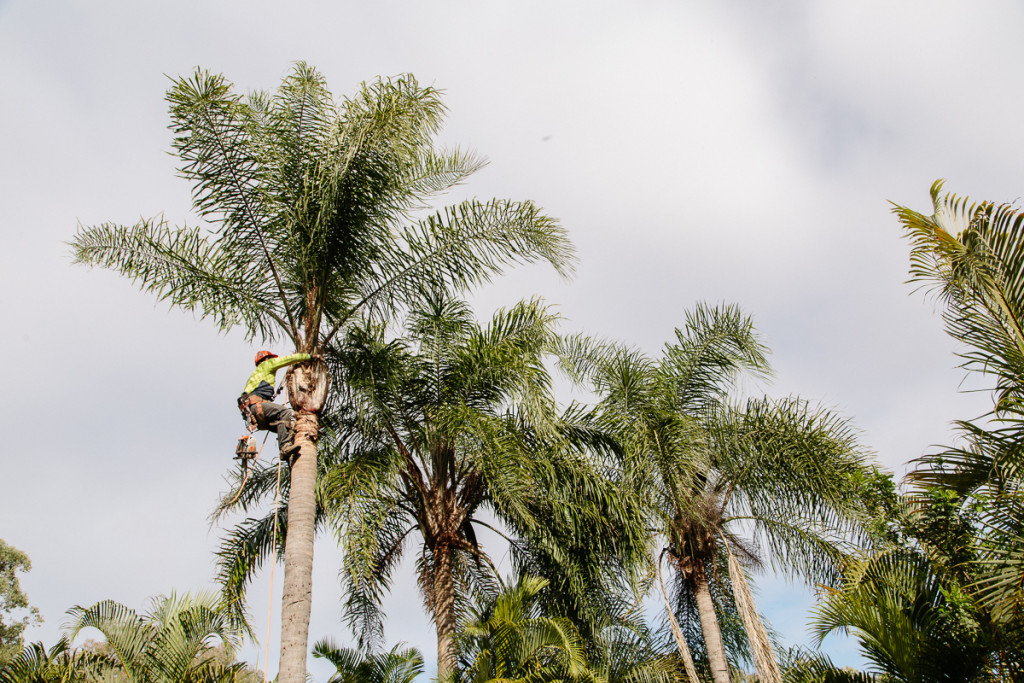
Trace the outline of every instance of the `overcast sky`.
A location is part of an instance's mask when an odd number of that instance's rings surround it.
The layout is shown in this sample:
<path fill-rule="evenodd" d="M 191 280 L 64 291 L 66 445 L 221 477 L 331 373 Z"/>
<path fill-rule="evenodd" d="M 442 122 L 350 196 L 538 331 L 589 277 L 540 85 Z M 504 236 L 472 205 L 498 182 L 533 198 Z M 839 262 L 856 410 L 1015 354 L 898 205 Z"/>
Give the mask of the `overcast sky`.
<path fill-rule="evenodd" d="M 565 329 L 616 338 L 656 353 L 696 301 L 737 303 L 753 316 L 773 353 L 777 376 L 768 393 L 815 399 L 851 418 L 882 465 L 899 475 L 933 444 L 951 441 L 950 421 L 982 413 L 985 396 L 957 394 L 962 378 L 934 305 L 907 283 L 908 250 L 888 201 L 927 211 L 929 184 L 944 177 L 949 190 L 978 199 L 1014 201 L 1024 189 L 1021 71 L 1024 64 L 1024 10 L 1019 2 L 1001 1 L 584 2 L 530 1 L 399 2 L 191 0 L 157 3 L 102 0 L 0 0 L 0 218 L 3 230 L 0 277 L 6 386 L 0 404 L 4 437 L 0 537 L 31 555 L 33 568 L 22 584 L 46 620 L 27 637 L 53 643 L 69 606 L 111 598 L 142 609 L 148 595 L 210 587 L 220 530 L 206 520 L 224 484 L 241 424 L 234 404 L 257 350 L 237 334 L 218 335 L 212 323 L 169 309 L 113 273 L 71 266 L 67 245 L 77 224 L 129 223 L 164 211 L 169 221 L 194 224 L 188 185 L 175 176 L 164 94 L 171 76 L 187 75 L 197 66 L 223 73 L 242 90 L 273 89 L 298 59 L 320 68 L 337 97 L 353 92 L 361 81 L 407 72 L 445 91 L 450 114 L 442 140 L 474 149 L 492 162 L 466 188 L 470 194 L 535 200 L 570 231 L 581 258 L 576 279 L 566 283 L 542 267 L 516 270 L 475 297 L 482 311 L 538 293 L 560 307 Z M 318 541 L 311 637 L 350 638 L 339 621 L 338 554 L 329 538 Z M 422 649 L 433 667 L 435 641 L 408 576 L 386 603 L 388 644 L 403 640 Z M 806 643 L 808 593 L 767 577 L 761 581 L 761 607 L 789 644 Z M 258 632 L 266 631 L 267 576 L 250 593 Z M 851 641 L 828 641 L 838 663 L 858 663 Z M 248 646 L 245 657 L 262 665 L 262 646 Z M 277 626 L 272 632 L 271 667 L 276 670 Z"/>

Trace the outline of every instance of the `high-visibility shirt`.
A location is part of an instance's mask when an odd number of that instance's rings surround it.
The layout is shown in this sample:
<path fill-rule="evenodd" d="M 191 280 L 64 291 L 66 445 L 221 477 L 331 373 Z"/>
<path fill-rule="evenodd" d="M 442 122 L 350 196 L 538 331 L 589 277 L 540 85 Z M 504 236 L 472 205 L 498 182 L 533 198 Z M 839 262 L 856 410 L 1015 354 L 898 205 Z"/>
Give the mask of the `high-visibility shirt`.
<path fill-rule="evenodd" d="M 243 394 L 255 394 L 267 400 L 272 400 L 274 396 L 274 386 L 276 382 L 276 371 L 289 365 L 311 359 L 310 354 L 296 353 L 283 357 L 270 357 L 259 364 L 246 383 Z"/>

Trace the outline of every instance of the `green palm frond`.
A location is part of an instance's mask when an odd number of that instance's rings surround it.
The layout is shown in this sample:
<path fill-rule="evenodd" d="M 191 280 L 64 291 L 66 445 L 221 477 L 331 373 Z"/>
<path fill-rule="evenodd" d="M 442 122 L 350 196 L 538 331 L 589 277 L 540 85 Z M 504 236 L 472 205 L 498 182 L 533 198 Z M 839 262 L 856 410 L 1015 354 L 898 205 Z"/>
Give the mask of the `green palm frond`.
<path fill-rule="evenodd" d="M 812 653 L 799 651 L 791 654 L 783 673 L 783 683 L 886 683 L 893 679 L 883 676 L 876 676 L 866 672 L 852 670 L 848 667 L 843 669 L 837 668 L 828 657 L 819 653 Z"/>
<path fill-rule="evenodd" d="M 337 325 L 348 321 L 359 311 L 366 310 L 376 317 L 387 318 L 397 311 L 396 304 L 420 301 L 439 289 L 456 291 L 487 282 L 507 266 L 546 260 L 565 277 L 572 273 L 573 249 L 567 235 L 554 219 L 545 216 L 537 206 L 530 202 L 468 200 L 453 207 L 448 207 L 403 229 L 389 249 L 380 251 L 368 276 L 361 281 L 359 294 L 349 309 L 341 312 Z"/>
<path fill-rule="evenodd" d="M 104 675 L 119 666 L 116 660 L 97 653 L 73 649 L 66 637 L 61 636 L 55 644 L 48 649 L 41 643 L 31 643 L 25 646 L 19 654 L 0 668 L 0 683 L 83 683 L 102 680 Z"/>
<path fill-rule="evenodd" d="M 468 614 L 468 620 L 461 628 L 460 649 L 463 662 L 459 677 L 461 681 L 477 683 L 498 680 L 520 681 L 539 680 L 537 676 L 565 677 L 575 679 L 582 677 L 587 669 L 586 652 L 578 632 L 569 620 L 542 615 L 536 597 L 547 585 L 547 581 L 531 577 L 521 577 L 518 582 L 492 600 L 477 604 Z"/>
<path fill-rule="evenodd" d="M 752 319 L 734 305 L 710 306 L 699 304 L 691 311 L 686 311 L 685 328 L 676 330 L 677 344 L 666 344 L 662 365 L 664 375 L 673 383 L 679 412 L 688 413 L 700 412 L 714 403 L 723 399 L 741 373 L 747 373 L 754 377 L 768 377 L 770 373 L 767 357 L 767 349 L 761 342 L 754 328 Z"/>
<path fill-rule="evenodd" d="M 1020 398 L 1018 387 L 1024 366 L 1024 266 L 1024 214 L 1007 204 L 997 206 L 988 202 L 973 204 L 968 199 L 950 195 L 940 196 L 942 181 L 932 185 L 931 193 L 935 213 L 929 217 L 896 205 L 894 210 L 903 225 L 911 242 L 911 275 L 913 280 L 931 284 L 947 306 L 944 315 L 950 333 L 971 348 L 964 356 L 966 366 L 996 376 L 1002 399 L 1017 405 Z"/>
<path fill-rule="evenodd" d="M 223 331 L 241 322 L 248 331 L 250 338 L 274 338 L 281 323 L 280 306 L 273 296 L 272 281 L 264 281 L 245 261 L 241 261 L 230 251 L 204 237 L 198 229 L 189 228 L 173 229 L 161 218 L 145 219 L 130 227 L 107 224 L 79 232 L 71 243 L 76 263 L 115 269 L 171 305 L 212 317 Z"/>
<path fill-rule="evenodd" d="M 900 206 L 893 207 L 911 243 L 911 278 L 930 287 L 944 305 L 943 316 L 947 332 L 964 345 L 962 367 L 993 380 L 995 392 L 993 409 L 985 418 L 955 423 L 962 438 L 961 444 L 920 458 L 910 480 L 925 487 L 944 487 L 961 495 L 963 509 L 977 511 L 976 544 L 981 556 L 966 561 L 955 571 L 974 574 L 974 590 L 981 604 L 1001 626 L 1020 624 L 1024 608 L 1024 532 L 1024 507 L 1019 503 L 1024 471 L 1024 280 L 1024 212 L 1010 204 L 974 203 L 964 197 L 943 193 L 941 180 L 930 188 L 934 213 L 929 217 Z"/>
<path fill-rule="evenodd" d="M 219 596 L 208 594 L 171 596 L 154 598 L 152 610 L 143 615 L 117 602 L 106 600 L 87 608 L 77 606 L 69 610 L 65 636 L 69 642 L 84 629 L 93 628 L 99 631 L 114 654 L 118 665 L 126 679 L 138 683 L 183 683 L 206 678 L 213 663 L 200 656 L 209 649 L 209 640 L 214 639 L 225 645 L 229 654 L 238 646 L 241 629 L 224 606 Z"/>
<path fill-rule="evenodd" d="M 224 606 L 236 624 L 243 625 L 248 635 L 254 635 L 247 624 L 246 605 L 246 590 L 266 560 L 275 561 L 283 555 L 288 522 L 287 499 L 284 495 L 277 509 L 278 518 L 275 537 L 275 514 L 273 510 L 261 518 L 249 518 L 234 526 L 222 540 L 217 553 L 217 571 L 216 580 L 221 589 Z M 315 530 L 320 531 L 326 524 L 326 515 L 322 504 L 317 504 Z"/>
<path fill-rule="evenodd" d="M 423 673 L 424 662 L 421 654 L 416 648 L 405 648 L 403 644 L 398 644 L 387 652 L 368 654 L 358 650 L 339 647 L 332 639 L 326 638 L 315 643 L 313 650 L 314 658 L 325 659 L 335 667 L 335 673 L 328 679 L 328 683 L 410 683 Z"/>

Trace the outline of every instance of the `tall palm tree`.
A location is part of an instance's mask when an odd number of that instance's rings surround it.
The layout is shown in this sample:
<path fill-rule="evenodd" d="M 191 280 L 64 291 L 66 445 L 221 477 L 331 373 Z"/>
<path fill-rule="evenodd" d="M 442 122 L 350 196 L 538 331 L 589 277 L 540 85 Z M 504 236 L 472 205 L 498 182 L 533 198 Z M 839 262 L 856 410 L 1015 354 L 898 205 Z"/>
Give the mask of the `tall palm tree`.
<path fill-rule="evenodd" d="M 555 406 L 545 356 L 554 348 L 556 316 L 534 299 L 497 312 L 487 326 L 477 324 L 466 304 L 440 293 L 409 316 L 404 337 L 387 341 L 381 328 L 365 328 L 351 334 L 327 356 L 345 376 L 339 406 L 342 459 L 325 478 L 326 506 L 335 515 L 345 552 L 343 575 L 348 594 L 347 613 L 365 643 L 379 635 L 378 601 L 412 536 L 419 547 L 417 566 L 420 588 L 437 631 L 439 677 L 450 675 L 456 662 L 455 636 L 457 616 L 475 590 L 493 593 L 499 577 L 476 531 L 487 528 L 513 541 L 526 537 L 553 556 L 560 534 L 550 534 L 547 516 L 554 506 L 562 529 L 573 527 L 577 538 L 607 539 L 624 516 L 613 485 L 603 480 L 587 456 L 590 432 L 567 423 Z M 642 547 L 642 530 L 633 532 L 635 546 Z"/>
<path fill-rule="evenodd" d="M 1008 204 L 972 203 L 968 198 L 942 193 L 942 180 L 930 188 L 934 214 L 928 216 L 898 205 L 894 209 L 911 244 L 911 280 L 929 286 L 944 305 L 943 316 L 947 332 L 965 346 L 962 367 L 994 383 L 995 396 L 992 411 L 978 420 L 956 422 L 963 444 L 923 457 L 909 479 L 921 485 L 950 489 L 960 494 L 966 507 L 979 506 L 984 512 L 978 523 L 980 555 L 974 567 L 978 579 L 974 587 L 981 602 L 1008 631 L 1024 630 L 1024 453 L 1020 446 L 1024 433 L 1024 212 Z"/>
<path fill-rule="evenodd" d="M 835 581 L 841 550 L 865 520 L 856 487 L 868 470 L 847 423 L 828 411 L 816 409 L 797 398 L 778 400 L 756 397 L 738 405 L 730 396 L 743 373 L 764 378 L 771 371 L 750 319 L 734 306 L 699 306 L 687 314 L 685 328 L 676 330 L 676 343 L 666 345 L 660 360 L 622 346 L 580 342 L 575 352 L 577 377 L 588 379 L 601 396 L 598 408 L 623 441 L 622 476 L 645 494 L 650 522 L 659 540 L 657 572 L 666 558 L 673 571 L 675 600 L 668 613 L 676 622 L 698 620 L 702 648 L 715 683 L 728 683 L 730 674 L 726 646 L 716 610 L 726 609 L 741 619 L 747 642 L 762 681 L 776 681 L 780 675 L 771 646 L 747 583 L 746 571 L 766 560 L 776 570 L 818 581 Z M 684 629 L 673 623 L 673 632 L 684 660 L 691 658 Z"/>
<path fill-rule="evenodd" d="M 71 242 L 77 262 L 115 269 L 175 305 L 213 318 L 222 330 L 241 324 L 249 338 L 268 341 L 283 337 L 298 351 L 316 355 L 358 316 L 388 317 L 405 301 L 415 299 L 424 285 L 462 287 L 485 281 L 510 263 L 545 260 L 567 274 L 573 250 L 564 232 L 530 202 L 470 200 L 436 212 L 428 208 L 433 197 L 466 179 L 484 163 L 471 153 L 437 150 L 433 141 L 445 114 L 438 90 L 420 86 L 412 76 L 369 82 L 337 106 L 320 73 L 300 62 L 273 94 L 259 92 L 244 98 L 221 76 L 201 71 L 175 81 L 168 94 L 180 174 L 192 183 L 194 207 L 210 228 L 171 227 L 161 216 L 128 227 L 109 224 L 80 230 Z M 280 672 L 281 683 L 304 683 L 310 610 L 319 419 L 329 380 L 325 365 L 315 360 L 295 366 L 288 383 L 299 455 L 291 467 L 285 549 Z"/>

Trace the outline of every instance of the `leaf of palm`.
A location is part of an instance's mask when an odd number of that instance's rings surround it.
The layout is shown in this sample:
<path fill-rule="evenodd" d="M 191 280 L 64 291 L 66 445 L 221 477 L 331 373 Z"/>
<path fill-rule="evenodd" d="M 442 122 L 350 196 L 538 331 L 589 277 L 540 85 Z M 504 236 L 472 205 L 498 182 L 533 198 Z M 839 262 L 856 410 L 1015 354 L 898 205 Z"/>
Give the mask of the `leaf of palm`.
<path fill-rule="evenodd" d="M 273 282 L 254 274 L 250 266 L 220 244 L 210 242 L 196 229 L 173 229 L 162 219 L 149 219 L 130 227 L 107 224 L 92 228 L 80 228 L 70 243 L 75 253 L 75 262 L 115 270 L 140 283 L 141 287 L 186 310 L 200 311 L 203 317 L 212 316 L 224 331 L 239 322 L 245 325 L 249 338 L 274 338 L 283 322 L 280 309 L 272 294 Z"/>
<path fill-rule="evenodd" d="M 143 657 L 155 634 L 155 628 L 149 624 L 133 610 L 112 600 L 104 600 L 88 608 L 78 606 L 72 607 L 68 612 L 69 621 L 65 623 L 66 638 L 70 643 L 84 628 L 95 628 L 102 634 L 115 654 L 128 680 L 137 683 L 147 683 L 151 680 L 150 673 L 144 668 Z"/>
<path fill-rule="evenodd" d="M 677 344 L 666 344 L 661 365 L 662 372 L 673 384 L 676 409 L 682 413 L 699 413 L 712 403 L 722 400 L 741 372 L 751 373 L 754 377 L 766 377 L 771 373 L 766 356 L 767 350 L 760 341 L 754 329 L 752 319 L 734 305 L 721 305 L 714 308 L 700 302 L 692 311 L 687 311 L 685 328 L 676 330 Z"/>
<path fill-rule="evenodd" d="M 287 526 L 287 503 L 281 503 L 278 508 L 277 536 L 274 535 L 275 523 L 273 511 L 259 519 L 249 518 L 232 528 L 222 541 L 217 552 L 217 571 L 216 580 L 221 589 L 225 608 L 239 625 L 246 624 L 246 591 L 249 584 L 270 554 L 276 549 L 279 554 L 282 550 Z M 244 626 L 249 636 L 255 636 L 250 627 Z"/>
<path fill-rule="evenodd" d="M 925 216 L 896 205 L 894 209 L 912 244 L 911 259 L 911 280 L 931 283 L 947 306 L 944 316 L 949 332 L 976 350 L 965 356 L 966 366 L 1001 376 L 1000 389 L 1010 392 L 1018 392 L 1005 380 L 1024 376 L 1024 259 L 1020 246 L 1024 241 L 1024 216 L 1008 205 L 969 204 L 967 199 L 951 195 L 940 197 L 942 182 L 938 181 L 932 187 L 931 193 L 935 210 L 934 216 Z"/>
<path fill-rule="evenodd" d="M 379 317 L 390 317 L 396 310 L 397 302 L 418 302 L 428 293 L 440 289 L 458 290 L 486 282 L 508 265 L 546 260 L 566 277 L 571 271 L 573 250 L 565 232 L 555 220 L 543 215 L 533 203 L 496 200 L 481 202 L 473 200 L 446 208 L 404 230 L 396 243 L 380 251 L 374 268 L 360 285 L 360 296 L 335 324 L 346 322 L 358 311 L 365 310 Z"/>
<path fill-rule="evenodd" d="M 900 681 L 935 680 L 950 677 L 960 680 L 974 680 L 986 664 L 985 650 L 976 648 L 962 639 L 950 636 L 950 623 L 943 593 L 938 581 L 923 556 L 895 550 L 864 558 L 863 564 L 841 588 L 827 593 L 811 622 L 811 633 L 819 641 L 832 631 L 844 633 L 852 631 L 860 643 L 865 656 L 884 673 Z"/>
<path fill-rule="evenodd" d="M 219 639 L 231 654 L 238 645 L 239 640 L 228 614 L 220 609 L 219 599 L 214 595 L 182 596 L 171 595 L 155 601 L 154 609 L 147 615 L 146 621 L 157 626 L 156 632 L 143 655 L 146 669 L 156 673 L 156 680 L 178 682 L 188 680 L 191 672 L 209 663 L 200 661 L 197 656 L 206 649 L 206 641 L 211 638 Z"/>

